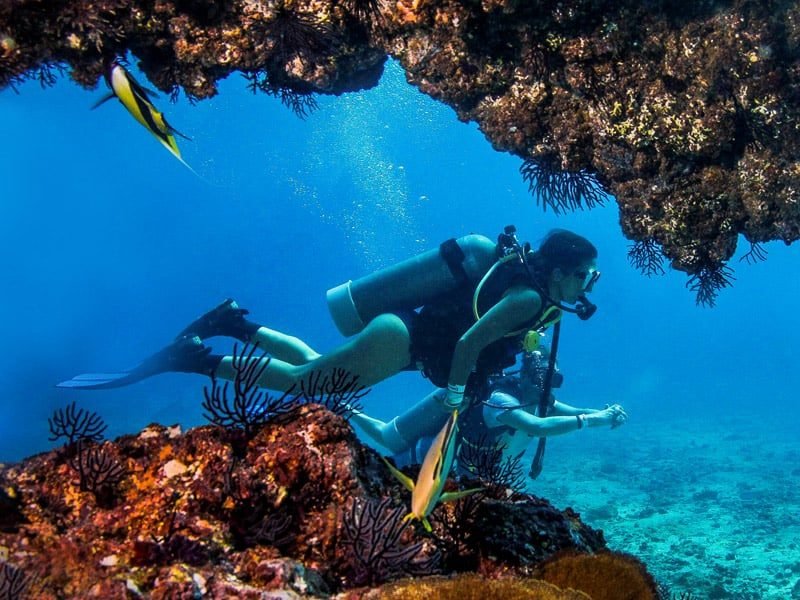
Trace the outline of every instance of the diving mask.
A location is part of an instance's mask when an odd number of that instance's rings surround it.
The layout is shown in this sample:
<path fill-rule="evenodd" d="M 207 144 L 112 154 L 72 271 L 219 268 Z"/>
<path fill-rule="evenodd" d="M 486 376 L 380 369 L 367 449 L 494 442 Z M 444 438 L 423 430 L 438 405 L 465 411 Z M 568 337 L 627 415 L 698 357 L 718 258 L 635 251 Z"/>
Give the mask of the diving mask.
<path fill-rule="evenodd" d="M 595 283 L 599 280 L 601 273 L 600 271 L 593 269 L 587 269 L 589 270 L 575 272 L 574 275 L 578 278 L 582 280 L 582 292 L 583 294 L 591 292 Z"/>

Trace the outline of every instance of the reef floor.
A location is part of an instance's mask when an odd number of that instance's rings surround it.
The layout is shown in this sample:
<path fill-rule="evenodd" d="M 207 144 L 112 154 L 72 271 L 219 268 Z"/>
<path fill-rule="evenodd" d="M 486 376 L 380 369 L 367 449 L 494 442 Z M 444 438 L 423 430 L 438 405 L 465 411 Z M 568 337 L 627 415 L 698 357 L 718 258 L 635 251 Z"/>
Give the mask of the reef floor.
<path fill-rule="evenodd" d="M 691 592 L 700 599 L 781 600 L 800 598 L 800 495 L 797 485 L 800 463 L 797 422 L 777 416 L 737 414 L 730 416 L 632 418 L 626 427 L 607 435 L 567 436 L 551 440 L 544 472 L 528 489 L 551 500 L 557 506 L 573 506 L 590 525 L 603 530 L 612 549 L 634 553 L 645 561 L 654 576 L 674 590 Z"/>

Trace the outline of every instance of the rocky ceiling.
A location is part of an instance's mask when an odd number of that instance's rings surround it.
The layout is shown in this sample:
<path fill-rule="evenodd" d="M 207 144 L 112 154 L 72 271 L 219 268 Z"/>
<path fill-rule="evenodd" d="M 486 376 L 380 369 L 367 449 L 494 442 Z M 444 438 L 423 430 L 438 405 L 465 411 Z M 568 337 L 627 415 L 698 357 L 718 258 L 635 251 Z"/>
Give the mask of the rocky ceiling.
<path fill-rule="evenodd" d="M 521 173 L 543 207 L 561 212 L 606 201 L 605 190 L 619 204 L 621 229 L 632 242 L 630 260 L 648 275 L 662 271 L 664 262 L 691 275 L 688 284 L 702 304 L 713 304 L 718 291 L 733 281 L 728 263 L 741 236 L 750 244 L 746 259 L 763 259 L 762 241 L 781 240 L 788 245 L 800 237 L 799 89 L 800 3 L 761 0 L 668 2 L 633 0 L 556 1 L 520 0 L 5 0 L 0 5 L 0 88 L 31 77 L 49 83 L 59 68 L 67 67 L 72 78 L 83 86 L 94 87 L 112 59 L 131 53 L 152 83 L 161 90 L 200 99 L 215 95 L 217 81 L 239 70 L 255 89 L 278 96 L 298 113 L 314 107 L 313 94 L 336 94 L 376 86 L 388 55 L 398 59 L 410 82 L 430 96 L 454 108 L 462 121 L 476 121 L 494 148 L 523 158 Z"/>

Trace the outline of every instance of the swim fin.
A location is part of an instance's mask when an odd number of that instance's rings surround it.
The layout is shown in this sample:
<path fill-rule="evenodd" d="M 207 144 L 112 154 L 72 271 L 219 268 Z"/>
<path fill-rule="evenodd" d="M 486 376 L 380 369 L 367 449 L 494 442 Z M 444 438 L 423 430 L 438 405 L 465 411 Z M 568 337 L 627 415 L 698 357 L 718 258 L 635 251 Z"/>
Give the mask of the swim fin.
<path fill-rule="evenodd" d="M 168 372 L 185 372 L 205 374 L 210 376 L 214 373 L 222 357 L 217 355 L 211 355 L 211 348 L 205 347 L 199 337 L 193 337 L 186 336 L 180 338 L 131 369 L 118 373 L 91 373 L 79 375 L 71 379 L 58 383 L 57 387 L 77 389 L 107 389 L 127 386 L 155 375 Z"/>
<path fill-rule="evenodd" d="M 253 335 L 258 330 L 259 326 L 246 320 L 245 316 L 250 312 L 239 307 L 235 300 L 228 298 L 217 306 L 195 320 L 182 330 L 175 339 L 179 339 L 188 336 L 197 336 L 203 339 L 219 336 L 229 336 L 246 343 L 251 341 Z"/>

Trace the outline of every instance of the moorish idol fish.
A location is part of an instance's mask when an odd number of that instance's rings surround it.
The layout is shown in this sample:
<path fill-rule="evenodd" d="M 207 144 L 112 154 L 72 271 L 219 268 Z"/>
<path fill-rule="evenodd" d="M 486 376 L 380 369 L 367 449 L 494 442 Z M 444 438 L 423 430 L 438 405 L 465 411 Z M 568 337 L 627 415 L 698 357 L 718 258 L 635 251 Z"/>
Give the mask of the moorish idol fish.
<path fill-rule="evenodd" d="M 458 411 L 453 411 L 442 429 L 434 440 L 424 459 L 416 483 L 384 459 L 393 475 L 412 493 L 411 506 L 411 511 L 403 520 L 420 520 L 427 531 L 432 531 L 431 526 L 427 518 L 439 501 L 443 502 L 455 500 L 481 490 L 477 488 L 462 491 L 442 493 L 448 475 L 451 469 L 456 449 Z"/>
<path fill-rule="evenodd" d="M 95 104 L 92 108 L 96 108 L 112 98 L 116 97 L 138 122 L 143 126 L 184 165 L 192 169 L 182 158 L 174 136 L 177 135 L 186 139 L 191 139 L 178 131 L 167 122 L 164 116 L 152 103 L 149 98 L 152 93 L 142 87 L 130 73 L 115 60 L 110 66 L 105 75 L 106 81 L 112 91 Z"/>

